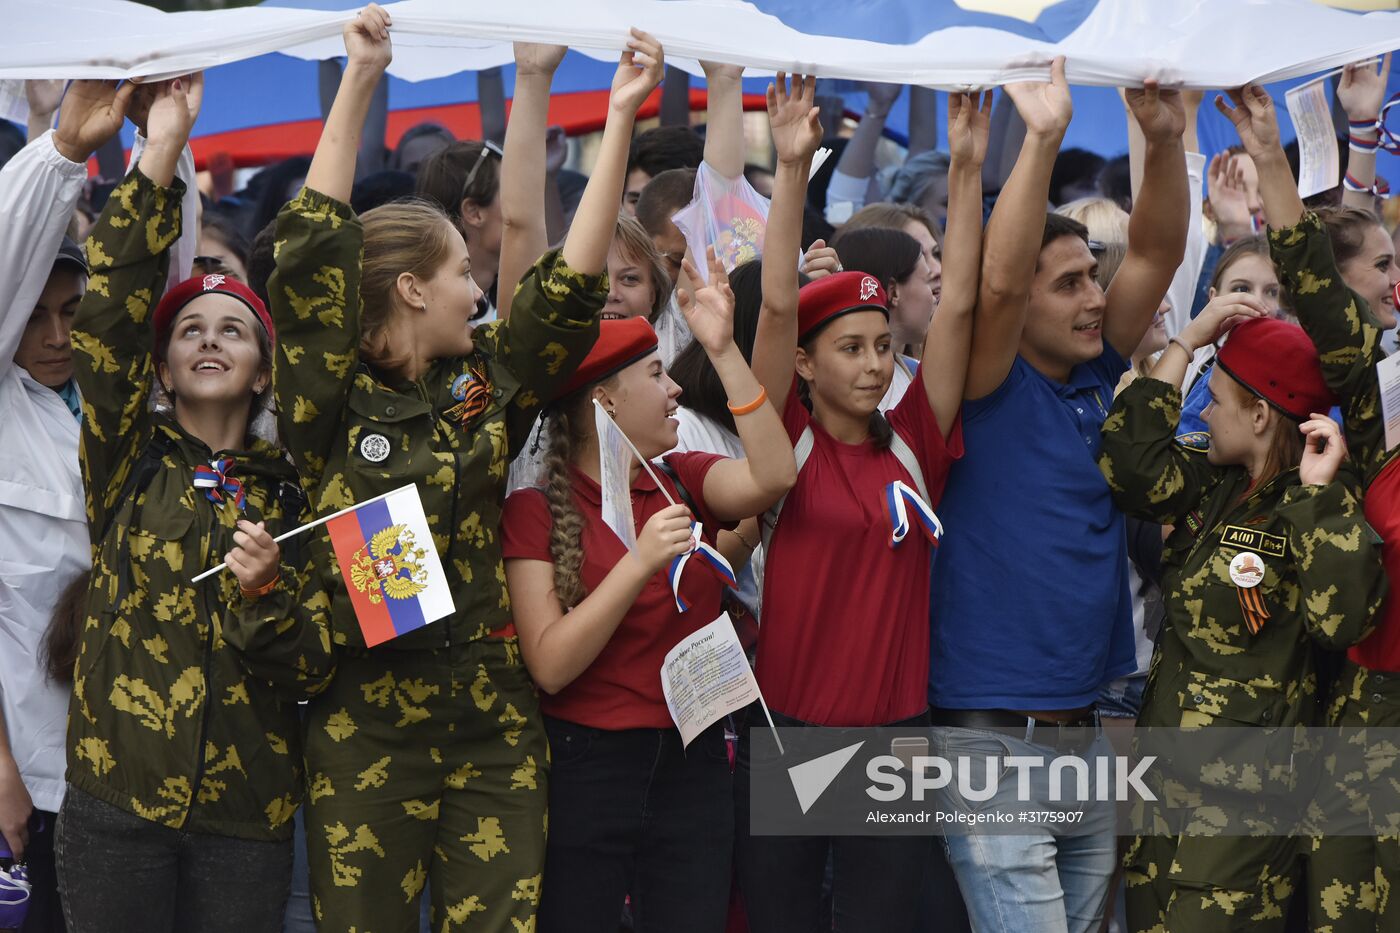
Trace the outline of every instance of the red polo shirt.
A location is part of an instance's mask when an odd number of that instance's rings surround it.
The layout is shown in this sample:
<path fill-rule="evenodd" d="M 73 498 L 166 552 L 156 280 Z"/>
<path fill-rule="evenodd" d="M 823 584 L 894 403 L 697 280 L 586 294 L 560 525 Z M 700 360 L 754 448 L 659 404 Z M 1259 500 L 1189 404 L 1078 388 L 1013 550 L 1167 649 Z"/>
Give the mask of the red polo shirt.
<path fill-rule="evenodd" d="M 723 584 L 693 557 L 682 576 L 681 593 L 691 609 L 679 613 L 664 569 L 649 580 L 599 656 L 582 674 L 555 695 L 541 695 L 541 708 L 547 715 L 599 729 L 666 728 L 674 726 L 662 693 L 660 675 L 663 659 L 672 646 L 719 616 Z M 601 491 L 597 482 L 571 466 L 575 505 L 584 517 L 582 580 L 588 592 L 594 590 L 628 550 L 601 517 Z M 544 491 L 530 487 L 513 493 L 505 503 L 502 519 L 503 559 L 526 559 L 553 563 L 548 544 L 552 522 Z M 664 458 L 674 469 L 698 509 L 705 542 L 714 545 L 716 531 L 733 524 L 719 522 L 708 511 L 703 498 L 703 482 L 710 468 L 723 457 L 708 452 L 670 453 Z M 632 508 L 638 534 L 649 518 L 670 504 L 644 469 L 632 484 Z M 674 500 L 684 503 L 668 476 L 660 475 Z"/>
<path fill-rule="evenodd" d="M 1368 522 L 1382 540 L 1382 557 L 1390 585 L 1376 628 L 1366 639 L 1349 650 L 1348 655 L 1352 661 L 1371 670 L 1386 672 L 1400 672 L 1400 457 L 1390 460 L 1365 491 L 1364 510 Z"/>
<path fill-rule="evenodd" d="M 885 498 L 888 484 L 897 479 L 917 489 L 912 477 L 889 449 L 877 449 L 871 441 L 856 445 L 840 443 L 815 422 L 793 391 L 786 400 L 782 420 L 794 444 L 809 424 L 814 432 L 814 447 L 786 501 L 766 555 L 756 668 L 757 681 L 770 708 L 809 723 L 836 726 L 861 726 L 891 723 L 912 717 L 927 709 L 931 544 L 915 526 L 895 549 L 890 547 L 891 525 Z M 946 443 L 928 402 L 922 378 L 915 378 L 898 404 L 886 414 L 890 424 L 913 451 L 921 467 L 933 508 L 937 508 L 951 464 L 962 455 L 960 417 Z"/>

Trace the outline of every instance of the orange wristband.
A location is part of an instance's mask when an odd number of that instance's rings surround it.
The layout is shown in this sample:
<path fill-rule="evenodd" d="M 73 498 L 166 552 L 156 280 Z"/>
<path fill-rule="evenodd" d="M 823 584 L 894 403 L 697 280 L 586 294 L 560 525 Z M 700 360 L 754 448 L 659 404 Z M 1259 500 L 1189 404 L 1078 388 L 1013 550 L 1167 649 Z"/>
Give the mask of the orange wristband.
<path fill-rule="evenodd" d="M 749 403 L 741 406 L 736 406 L 731 403 L 726 403 L 730 413 L 736 416 L 740 416 L 748 414 L 758 410 L 768 399 L 766 388 L 761 387 L 760 392 L 756 399 Z"/>
<path fill-rule="evenodd" d="M 240 590 L 243 597 L 250 599 L 260 598 L 266 595 L 272 591 L 280 581 L 280 569 L 278 574 L 269 582 L 259 587 L 252 589 L 245 587 L 240 584 Z"/>

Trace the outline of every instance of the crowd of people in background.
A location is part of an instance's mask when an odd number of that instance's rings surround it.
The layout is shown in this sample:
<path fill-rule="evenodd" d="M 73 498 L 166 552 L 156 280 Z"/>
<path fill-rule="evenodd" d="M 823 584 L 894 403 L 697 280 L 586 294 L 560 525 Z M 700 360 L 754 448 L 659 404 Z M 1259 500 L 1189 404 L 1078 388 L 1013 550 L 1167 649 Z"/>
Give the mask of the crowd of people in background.
<path fill-rule="evenodd" d="M 1062 146 L 1073 108 L 1061 58 L 1044 79 L 1005 85 L 1016 130 L 993 133 L 993 91 L 947 95 L 945 147 L 881 167 L 884 125 L 901 87 L 873 86 L 853 132 L 822 125 L 815 78 L 779 73 L 766 92 L 771 161 L 748 162 L 741 67 L 705 62 L 707 123 L 637 130 L 638 113 L 663 79 L 664 49 L 640 29 L 625 39 L 589 174 L 567 168 L 569 145 L 547 114 L 564 47 L 516 43 L 513 106 L 503 140 L 459 140 L 435 123 L 411 128 L 390 152 L 369 128 L 392 49 L 390 14 L 372 3 L 344 31 L 346 60 L 315 152 L 264 168 L 218 197 L 188 147 L 203 102 L 203 74 L 155 82 L 29 82 L 30 134 L 0 170 L 0 837 L 29 880 L 21 930 L 771 932 L 1400 930 L 1400 814 L 1367 813 L 1387 833 L 1260 833 L 1274 814 L 1260 801 L 1209 815 L 1220 835 L 1119 834 L 1111 811 L 1004 835 L 775 836 L 753 832 L 753 775 L 786 765 L 753 740 L 759 709 L 720 720 L 683 745 L 657 675 L 673 645 L 728 612 L 777 726 L 923 728 L 937 756 L 1127 754 L 1133 726 L 1400 726 L 1400 525 L 1400 460 L 1386 444 L 1378 369 L 1394 340 L 1400 273 L 1374 167 L 1390 59 L 1346 67 L 1335 96 L 1349 123 L 1339 185 L 1305 202 L 1298 197 L 1296 148 L 1281 144 L 1274 102 L 1254 84 L 1209 95 L 1238 131 L 1237 147 L 1201 153 L 1195 129 L 1204 94 L 1146 84 L 1123 92 L 1129 152 L 1117 160 Z M 367 645 L 328 535 L 275 536 L 408 484 L 416 485 L 456 611 L 381 645 Z M 597 411 L 636 444 L 629 474 L 636 543 L 630 549 L 606 523 Z M 137 133 L 124 178 L 89 181 L 88 160 L 130 121 Z M 673 581 L 666 571 L 699 540 L 736 570 L 732 589 L 694 561 Z M 941 533 L 890 535 L 894 495 L 941 522 Z M 1334 777 L 1354 807 L 1389 772 Z M 1065 808 L 1043 781 L 1030 786 L 1033 804 Z"/>

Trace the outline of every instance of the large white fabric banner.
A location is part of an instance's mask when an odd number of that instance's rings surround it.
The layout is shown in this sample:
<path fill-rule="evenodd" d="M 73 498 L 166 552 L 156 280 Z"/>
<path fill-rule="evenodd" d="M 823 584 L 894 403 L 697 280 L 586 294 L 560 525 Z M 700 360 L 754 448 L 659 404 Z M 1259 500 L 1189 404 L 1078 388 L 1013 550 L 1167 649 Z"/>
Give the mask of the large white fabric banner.
<path fill-rule="evenodd" d="M 655 34 L 665 47 L 669 61 L 698 74 L 698 59 L 744 64 L 756 72 L 809 71 L 823 77 L 871 80 L 949 88 L 993 85 L 1045 74 L 1050 57 L 1065 54 L 1071 84 L 1126 87 L 1154 77 L 1168 84 L 1210 89 L 1296 77 L 1400 47 L 1400 12 L 1350 13 L 1306 0 L 1099 0 L 1078 27 L 1056 44 L 993 28 L 954 25 L 899 44 L 805 33 L 741 0 L 405 0 L 385 5 L 393 17 L 395 53 L 391 74 L 412 81 L 510 63 L 512 39 L 560 43 L 602 59 L 614 59 L 633 24 Z M 257 7 L 205 12 L 166 13 L 123 0 L 4 0 L 6 28 L 0 36 L 0 78 L 164 77 L 278 51 L 310 60 L 342 55 L 340 28 L 354 12 Z M 812 18 L 828 33 L 862 12 L 861 3 L 811 1 Z"/>

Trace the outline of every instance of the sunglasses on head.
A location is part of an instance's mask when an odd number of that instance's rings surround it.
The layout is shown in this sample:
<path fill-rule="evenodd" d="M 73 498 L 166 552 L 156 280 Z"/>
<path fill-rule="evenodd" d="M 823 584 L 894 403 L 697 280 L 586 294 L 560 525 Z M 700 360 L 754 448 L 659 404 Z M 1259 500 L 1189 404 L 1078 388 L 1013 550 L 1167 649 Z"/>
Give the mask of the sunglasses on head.
<path fill-rule="evenodd" d="M 494 155 L 499 159 L 503 158 L 503 150 L 494 142 L 487 140 L 482 142 L 482 147 L 477 158 L 465 178 L 459 197 L 459 202 L 467 199 L 469 189 L 488 155 Z"/>

